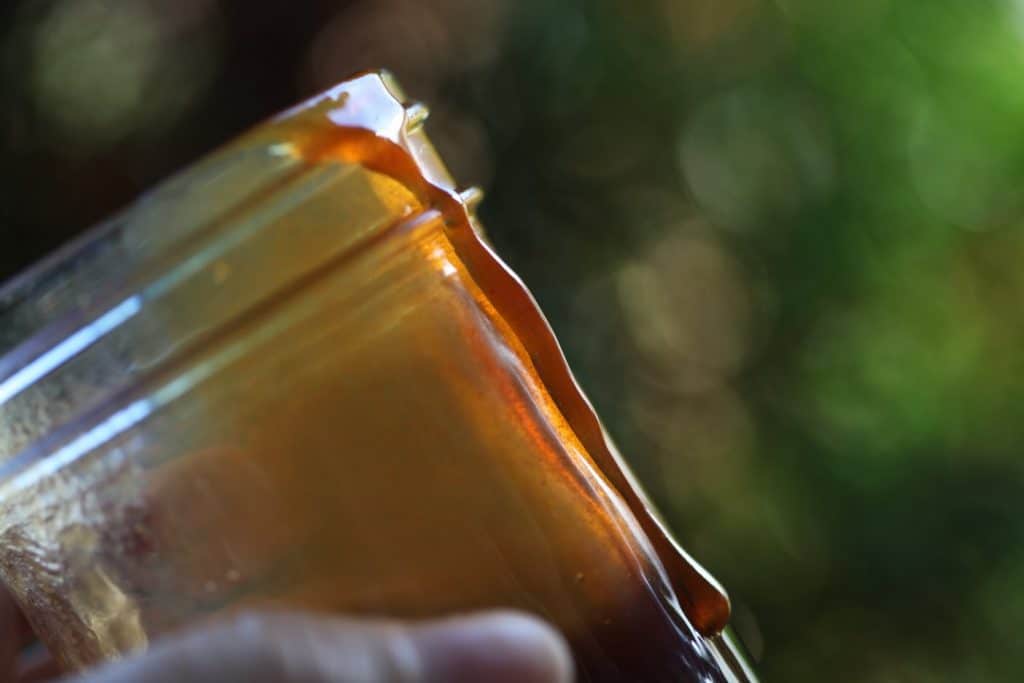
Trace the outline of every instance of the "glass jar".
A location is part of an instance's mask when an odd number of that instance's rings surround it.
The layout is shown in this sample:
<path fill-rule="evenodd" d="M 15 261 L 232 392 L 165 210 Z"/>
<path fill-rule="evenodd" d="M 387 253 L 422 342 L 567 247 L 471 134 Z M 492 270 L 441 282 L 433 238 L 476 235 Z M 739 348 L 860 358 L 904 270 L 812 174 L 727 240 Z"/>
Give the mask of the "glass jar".
<path fill-rule="evenodd" d="M 751 680 L 727 635 L 728 599 L 716 583 L 675 545 L 660 524 L 571 376 L 556 341 L 527 290 L 490 250 L 472 214 L 479 191 L 458 192 L 422 130 L 426 109 L 405 99 L 385 74 L 365 74 L 267 122 L 137 201 L 131 208 L 4 287 L 0 302 L 0 573 L 45 643 L 68 667 L 78 668 L 138 650 L 162 634 L 245 609 L 280 607 L 412 618 L 494 607 L 520 608 L 543 616 L 566 633 L 582 681 Z"/>

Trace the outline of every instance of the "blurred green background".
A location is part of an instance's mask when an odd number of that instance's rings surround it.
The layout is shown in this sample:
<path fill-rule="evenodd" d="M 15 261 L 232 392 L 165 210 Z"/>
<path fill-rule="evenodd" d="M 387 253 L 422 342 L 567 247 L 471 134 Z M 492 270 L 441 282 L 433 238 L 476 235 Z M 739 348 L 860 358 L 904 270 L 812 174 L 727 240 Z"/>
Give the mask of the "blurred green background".
<path fill-rule="evenodd" d="M 495 244 L 538 296 L 586 390 L 684 544 L 731 589 L 737 626 L 768 681 L 1016 681 L 1024 675 L 1024 649 L 1015 646 L 1024 626 L 1024 475 L 1022 468 L 1024 294 L 1024 3 L 1019 0 L 436 0 L 265 2 L 254 0 L 8 0 L 0 10 L 0 272 L 10 274 L 120 206 L 150 185 L 259 120 L 365 67 L 391 67 L 412 95 L 432 104 L 431 134 L 460 179 L 488 189 L 482 214 Z"/>

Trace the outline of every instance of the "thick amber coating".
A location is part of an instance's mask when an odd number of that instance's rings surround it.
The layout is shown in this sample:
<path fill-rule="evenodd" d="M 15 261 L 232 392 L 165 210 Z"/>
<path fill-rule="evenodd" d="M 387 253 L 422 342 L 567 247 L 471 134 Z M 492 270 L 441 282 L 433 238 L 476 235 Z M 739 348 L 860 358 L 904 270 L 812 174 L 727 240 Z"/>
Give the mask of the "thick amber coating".
<path fill-rule="evenodd" d="M 259 127 L 151 194 L 120 216 L 0 292 L 0 353 L 0 572 L 43 637 L 70 667 L 119 656 L 175 629 L 252 607 L 282 607 L 413 618 L 498 606 L 530 610 L 554 622 L 570 639 L 582 681 L 746 680 L 748 674 L 720 633 L 728 621 L 729 603 L 719 586 L 672 541 L 653 514 L 574 381 L 549 328 L 526 289 L 488 249 L 471 213 L 476 191 L 459 193 L 423 133 L 424 108 L 408 105 L 387 76 L 368 73 Z"/>

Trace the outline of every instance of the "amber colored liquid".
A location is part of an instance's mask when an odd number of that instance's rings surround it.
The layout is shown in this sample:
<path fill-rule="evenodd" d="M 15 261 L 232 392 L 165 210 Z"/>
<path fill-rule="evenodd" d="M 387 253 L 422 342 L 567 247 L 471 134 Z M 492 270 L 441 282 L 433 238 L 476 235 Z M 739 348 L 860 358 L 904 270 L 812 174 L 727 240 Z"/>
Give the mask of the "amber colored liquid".
<path fill-rule="evenodd" d="M 287 142 L 303 166 L 339 165 L 346 180 L 326 189 L 332 203 L 300 201 L 281 226 L 332 224 L 339 211 L 364 212 L 368 230 L 326 261 L 322 244 L 301 242 L 285 256 L 272 240 L 245 253 L 264 265 L 250 273 L 226 256 L 218 276 L 240 296 L 265 280 L 268 267 L 284 261 L 315 264 L 212 331 L 185 344 L 134 392 L 147 396 L 193 375 L 188 390 L 148 416 L 139 433 L 78 460 L 54 481 L 42 481 L 7 506 L 22 518 L 8 521 L 2 537 L 42 548 L 54 534 L 37 530 L 60 511 L 71 519 L 68 481 L 103 482 L 116 492 L 96 508 L 97 522 L 77 520 L 58 531 L 53 558 L 8 553 L 1 566 L 36 624 L 71 664 L 81 664 L 143 645 L 155 635 L 243 609 L 274 607 L 409 618 L 496 607 L 517 608 L 540 614 L 567 634 L 581 681 L 670 681 L 725 680 L 701 637 L 717 634 L 729 616 L 726 596 L 664 533 L 618 460 L 565 366 L 552 335 L 523 287 L 485 248 L 460 203 L 425 177 L 422 160 L 374 132 L 329 121 L 323 108 L 314 107 L 252 133 L 238 145 Z M 183 311 L 172 308 L 161 318 L 172 332 L 193 316 L 213 315 L 222 301 L 196 296 Z M 64 577 L 48 586 L 18 579 L 56 559 L 64 564 Z M 115 448 L 133 450 L 143 466 L 129 469 L 105 467 Z"/>
<path fill-rule="evenodd" d="M 190 599 L 215 602 L 223 587 L 207 585 L 208 577 L 227 577 L 234 567 L 244 567 L 245 585 L 226 589 L 253 592 L 258 604 L 407 617 L 416 617 L 496 606 L 516 607 L 543 614 L 571 638 L 583 680 L 685 680 L 683 674 L 711 669 L 695 650 L 697 636 L 679 612 L 640 529 L 556 408 L 508 325 L 489 307 L 455 255 L 436 217 L 391 238 L 406 245 L 392 255 L 385 243 L 352 270 L 394 268 L 397 282 L 375 292 L 345 293 L 361 303 L 359 312 L 319 316 L 291 332 L 303 341 L 265 348 L 202 392 L 201 400 L 215 415 L 228 413 L 220 406 L 235 404 L 220 447 L 212 436 L 162 475 L 148 497 L 150 511 L 163 511 L 148 522 L 160 554 L 190 562 L 173 570 L 176 575 L 193 577 Z M 204 542 L 202 554 L 188 554 L 196 530 L 233 540 L 214 551 Z"/>

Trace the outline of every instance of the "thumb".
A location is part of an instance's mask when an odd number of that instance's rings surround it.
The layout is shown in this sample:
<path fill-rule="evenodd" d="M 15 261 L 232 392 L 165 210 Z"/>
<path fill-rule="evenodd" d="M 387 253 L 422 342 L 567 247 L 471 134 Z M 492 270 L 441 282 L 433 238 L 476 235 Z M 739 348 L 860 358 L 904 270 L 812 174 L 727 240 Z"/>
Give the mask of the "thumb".
<path fill-rule="evenodd" d="M 77 683 L 168 683 L 186 680 L 200 683 L 240 679 L 254 683 L 434 683 L 455 683 L 485 681 L 493 683 L 569 683 L 572 679 L 572 662 L 563 638 L 543 622 L 518 613 L 494 613 L 428 622 L 416 625 L 393 622 L 344 620 L 296 615 L 251 615 L 157 646 L 146 654 L 93 673 Z"/>

